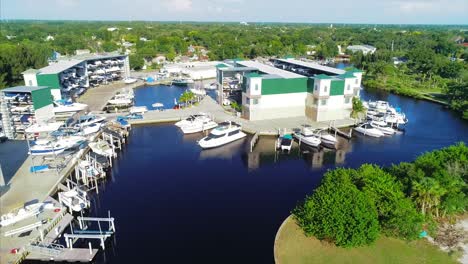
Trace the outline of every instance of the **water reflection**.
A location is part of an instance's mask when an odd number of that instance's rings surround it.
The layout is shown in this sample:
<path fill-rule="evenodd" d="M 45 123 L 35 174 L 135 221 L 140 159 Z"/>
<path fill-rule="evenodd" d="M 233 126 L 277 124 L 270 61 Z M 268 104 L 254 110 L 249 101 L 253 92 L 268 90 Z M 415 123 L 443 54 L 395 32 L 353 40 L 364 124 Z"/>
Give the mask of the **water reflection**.
<path fill-rule="evenodd" d="M 251 171 L 270 164 L 284 162 L 291 160 L 295 160 L 302 159 L 309 168 L 314 169 L 320 169 L 325 165 L 340 165 L 345 163 L 347 153 L 352 151 L 352 144 L 346 139 L 338 137 L 338 143 L 336 149 L 332 149 L 323 147 L 316 148 L 308 146 L 304 144 L 299 145 L 298 142 L 294 142 L 290 153 L 281 152 L 276 150 L 276 137 L 261 137 L 253 151 L 253 152 L 246 151 L 243 157 L 244 164 Z"/>

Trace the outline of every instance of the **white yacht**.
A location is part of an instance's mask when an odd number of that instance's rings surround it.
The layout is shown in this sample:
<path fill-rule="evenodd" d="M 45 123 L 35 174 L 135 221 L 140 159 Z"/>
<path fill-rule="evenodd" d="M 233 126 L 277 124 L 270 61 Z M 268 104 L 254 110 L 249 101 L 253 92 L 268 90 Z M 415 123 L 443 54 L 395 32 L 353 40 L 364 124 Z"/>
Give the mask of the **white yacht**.
<path fill-rule="evenodd" d="M 64 192 L 59 192 L 58 195 L 59 202 L 68 207 L 73 211 L 78 212 L 88 207 L 88 202 L 86 198 L 86 192 L 83 191 L 79 189 L 74 189 Z"/>
<path fill-rule="evenodd" d="M 201 139 L 198 143 L 203 149 L 213 148 L 221 146 L 226 144 L 246 137 L 246 134 L 241 131 L 241 127 L 240 125 L 230 121 L 219 123 L 219 126 L 212 130 L 209 135 Z"/>
<path fill-rule="evenodd" d="M 372 127 L 377 129 L 381 131 L 385 134 L 387 135 L 391 135 L 395 134 L 395 130 L 388 125 L 385 121 L 371 121 L 370 124 Z"/>
<path fill-rule="evenodd" d="M 303 127 L 300 131 L 294 132 L 293 135 L 300 143 L 300 144 L 303 143 L 310 146 L 314 147 L 318 147 L 321 143 L 320 137 L 310 129 L 306 127 Z"/>
<path fill-rule="evenodd" d="M 365 135 L 373 137 L 380 137 L 384 136 L 384 133 L 378 129 L 377 128 L 373 128 L 369 123 L 363 123 L 365 124 L 358 125 L 358 126 L 354 128 L 354 130 Z"/>
<path fill-rule="evenodd" d="M 175 125 L 179 127 L 183 126 L 192 122 L 196 119 L 208 119 L 210 118 L 206 115 L 208 114 L 202 113 L 200 111 L 200 113 L 193 115 L 191 115 L 185 119 L 182 120 L 175 123 Z"/>
<path fill-rule="evenodd" d="M 125 78 L 124 81 L 125 84 L 132 84 L 138 81 L 137 80 L 137 79 L 129 77 L 127 78 Z"/>
<path fill-rule="evenodd" d="M 102 123 L 92 123 L 92 124 L 82 127 L 80 133 L 79 131 L 79 135 L 85 136 L 88 135 L 95 133 L 96 133 L 101 129 L 102 125 Z"/>
<path fill-rule="evenodd" d="M 209 118 L 205 116 L 202 117 L 204 118 L 196 118 L 192 121 L 184 124 L 180 127 L 182 131 L 184 134 L 188 134 L 200 132 L 208 130 L 217 127 L 218 125 L 217 123 L 213 121 Z"/>
<path fill-rule="evenodd" d="M 53 155 L 57 155 L 65 151 L 65 146 L 60 143 L 56 141 L 44 140 L 36 140 L 32 146 L 30 148 L 29 154 L 36 156 Z"/>

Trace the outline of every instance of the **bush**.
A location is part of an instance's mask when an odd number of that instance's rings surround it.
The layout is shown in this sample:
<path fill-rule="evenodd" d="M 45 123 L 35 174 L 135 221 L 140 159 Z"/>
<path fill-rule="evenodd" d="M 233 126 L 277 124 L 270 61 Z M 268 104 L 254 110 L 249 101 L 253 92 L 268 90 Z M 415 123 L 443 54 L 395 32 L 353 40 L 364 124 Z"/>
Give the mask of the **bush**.
<path fill-rule="evenodd" d="M 350 176 L 351 170 L 341 169 L 337 169 L 326 173 L 320 187 L 318 187 L 312 196 L 306 198 L 304 204 L 297 206 L 293 211 L 295 218 L 307 235 L 331 241 L 338 246 L 347 247 L 352 247 L 370 244 L 375 241 L 379 233 L 379 227 L 377 210 L 371 198 L 356 188 L 352 181 Z"/>

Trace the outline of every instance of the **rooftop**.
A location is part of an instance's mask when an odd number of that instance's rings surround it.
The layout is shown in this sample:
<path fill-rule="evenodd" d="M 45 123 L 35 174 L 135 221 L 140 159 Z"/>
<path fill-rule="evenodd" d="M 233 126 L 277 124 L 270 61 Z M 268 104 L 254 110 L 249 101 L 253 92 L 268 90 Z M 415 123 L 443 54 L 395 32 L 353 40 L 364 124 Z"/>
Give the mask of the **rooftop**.
<path fill-rule="evenodd" d="M 43 68 L 39 69 L 41 75 L 42 74 L 57 74 L 62 72 L 70 68 L 75 66 L 80 63 L 84 61 L 82 60 L 73 59 L 70 59 L 66 60 L 61 60 Z"/>
<path fill-rule="evenodd" d="M 237 61 L 237 64 L 247 67 L 256 68 L 261 72 L 268 74 L 277 75 L 282 78 L 304 78 L 305 76 L 294 73 L 280 69 L 276 68 L 276 67 L 257 62 L 253 61 Z"/>
<path fill-rule="evenodd" d="M 281 61 L 280 62 L 292 64 L 303 67 L 318 70 L 329 73 L 338 75 L 343 74 L 347 71 L 344 70 L 322 65 L 315 63 L 302 61 L 294 59 L 277 59 L 277 61 Z"/>
<path fill-rule="evenodd" d="M 17 87 L 12 87 L 3 89 L 1 90 L 2 92 L 15 93 L 31 93 L 32 91 L 44 89 L 48 89 L 50 87 L 44 86 L 15 86 Z"/>
<path fill-rule="evenodd" d="M 39 70 L 30 68 L 31 69 L 29 69 L 25 71 L 21 73 L 23 74 L 30 74 L 31 73 L 36 74 L 40 71 Z"/>

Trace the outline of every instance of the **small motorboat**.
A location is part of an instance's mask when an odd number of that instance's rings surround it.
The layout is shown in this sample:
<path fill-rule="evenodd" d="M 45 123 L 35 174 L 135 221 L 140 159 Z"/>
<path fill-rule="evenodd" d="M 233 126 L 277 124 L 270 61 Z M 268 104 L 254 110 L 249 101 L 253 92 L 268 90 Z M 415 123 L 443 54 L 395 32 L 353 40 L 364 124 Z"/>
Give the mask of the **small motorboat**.
<path fill-rule="evenodd" d="M 128 122 L 126 117 L 118 116 L 116 119 L 116 121 L 121 127 L 126 128 L 127 128 L 131 126 L 129 122 Z"/>
<path fill-rule="evenodd" d="M 137 80 L 137 79 L 129 77 L 130 78 L 125 78 L 124 81 L 125 84 L 132 84 L 138 81 Z"/>
<path fill-rule="evenodd" d="M 96 133 L 101 129 L 102 125 L 102 123 L 92 123 L 92 124 L 82 127 L 80 132 L 79 134 L 83 136 L 84 136 Z"/>
<path fill-rule="evenodd" d="M 206 91 L 202 89 L 192 88 L 188 90 L 193 93 L 195 96 L 199 96 L 201 97 L 206 95 Z"/>
<path fill-rule="evenodd" d="M 395 134 L 395 130 L 388 125 L 385 121 L 371 121 L 370 124 L 372 127 L 377 129 L 381 131 L 385 134 L 387 135 L 391 135 Z"/>
<path fill-rule="evenodd" d="M 164 107 L 164 104 L 157 102 L 155 103 L 154 104 L 153 102 L 152 107 L 156 109 L 160 109 Z"/>
<path fill-rule="evenodd" d="M 354 130 L 365 135 L 378 138 L 384 136 L 384 133 L 378 129 L 373 127 L 368 123 L 363 123 L 354 128 Z"/>
<path fill-rule="evenodd" d="M 215 148 L 243 138 L 247 136 L 244 132 L 241 131 L 241 126 L 238 124 L 231 121 L 227 121 L 219 124 L 219 126 L 212 130 L 209 135 L 201 139 L 198 143 L 203 149 Z"/>
<path fill-rule="evenodd" d="M 318 129 L 313 132 L 319 137 L 320 141 L 321 139 L 321 144 L 327 147 L 334 148 L 336 148 L 336 145 L 338 142 L 337 138 L 329 133 L 324 129 Z"/>
<path fill-rule="evenodd" d="M 96 123 L 101 123 L 105 121 L 105 117 L 93 115 L 86 115 L 79 117 L 76 123 L 75 124 L 75 128 L 79 129 L 80 128 Z"/>
<path fill-rule="evenodd" d="M 90 141 L 89 146 L 92 150 L 94 152 L 97 154 L 102 155 L 107 157 L 111 157 L 115 155 L 114 150 L 110 147 L 108 143 L 102 140 L 100 140 L 96 142 L 91 142 Z"/>
<path fill-rule="evenodd" d="M 58 100 L 54 102 L 54 112 L 55 114 L 73 112 L 77 112 L 85 110 L 88 106 L 89 105 L 78 103 L 74 103 L 64 100 Z"/>
<path fill-rule="evenodd" d="M 56 141 L 44 140 L 36 140 L 30 148 L 29 154 L 35 156 L 56 155 L 57 155 L 65 151 L 66 147 L 62 144 Z"/>
<path fill-rule="evenodd" d="M 310 146 L 314 147 L 318 147 L 321 143 L 322 142 L 319 136 L 315 133 L 311 129 L 307 127 L 303 127 L 300 131 L 294 132 L 293 135 L 299 142 L 299 145 L 303 143 Z"/>
<path fill-rule="evenodd" d="M 40 214 L 44 209 L 55 209 L 54 205 L 51 203 L 42 203 L 38 202 L 40 203 L 35 203 L 27 205 L 18 209 L 13 210 L 13 211 L 8 213 L 1 216 L 0 217 L 0 226 L 4 227 L 7 226 L 14 224 L 18 222 Z"/>
<path fill-rule="evenodd" d="M 217 89 L 217 85 L 216 83 L 212 83 L 210 84 L 206 84 L 204 87 L 205 90 L 215 90 Z"/>
<path fill-rule="evenodd" d="M 178 78 L 180 79 L 175 79 L 172 81 L 172 85 L 177 86 L 188 86 L 189 84 L 193 84 L 194 82 L 194 80 L 193 79 L 183 78 Z"/>
<path fill-rule="evenodd" d="M 279 149 L 282 151 L 286 151 L 290 152 L 291 148 L 292 148 L 293 136 L 290 134 L 287 134 L 280 136 L 277 141 L 277 149 Z"/>

